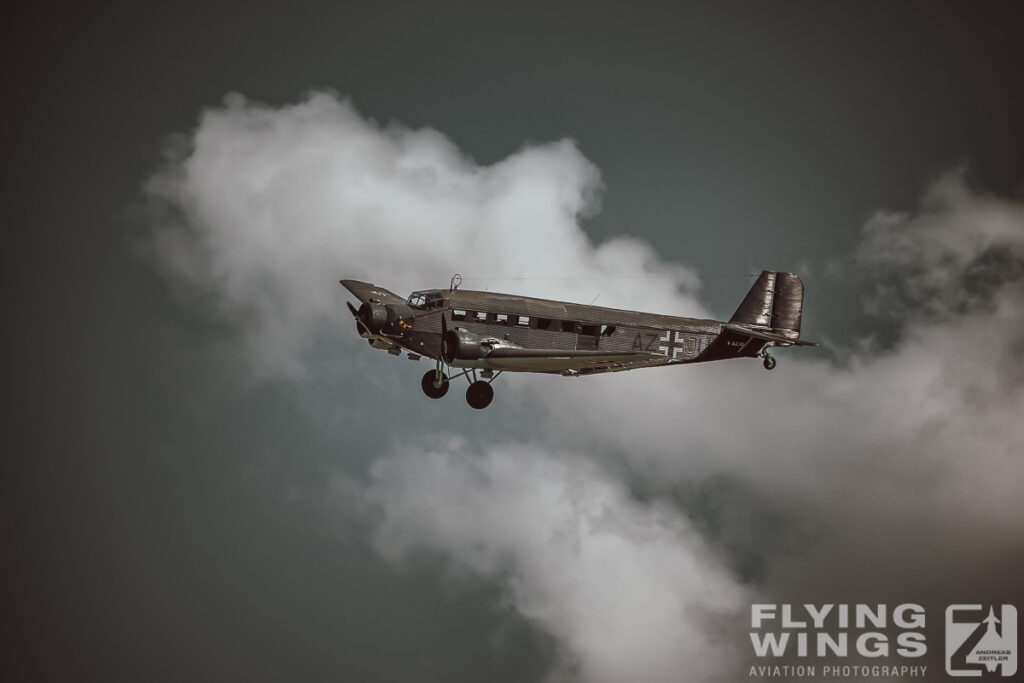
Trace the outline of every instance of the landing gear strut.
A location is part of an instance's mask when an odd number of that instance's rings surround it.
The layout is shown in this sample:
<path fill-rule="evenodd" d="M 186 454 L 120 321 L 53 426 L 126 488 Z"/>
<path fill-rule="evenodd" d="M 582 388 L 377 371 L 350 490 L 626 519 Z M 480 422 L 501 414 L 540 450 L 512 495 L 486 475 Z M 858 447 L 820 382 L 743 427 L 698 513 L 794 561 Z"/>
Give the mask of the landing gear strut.
<path fill-rule="evenodd" d="M 450 385 L 448 376 L 439 369 L 426 372 L 421 381 L 421 387 L 424 393 L 429 397 L 433 399 L 438 399 L 444 396 L 448 391 Z"/>

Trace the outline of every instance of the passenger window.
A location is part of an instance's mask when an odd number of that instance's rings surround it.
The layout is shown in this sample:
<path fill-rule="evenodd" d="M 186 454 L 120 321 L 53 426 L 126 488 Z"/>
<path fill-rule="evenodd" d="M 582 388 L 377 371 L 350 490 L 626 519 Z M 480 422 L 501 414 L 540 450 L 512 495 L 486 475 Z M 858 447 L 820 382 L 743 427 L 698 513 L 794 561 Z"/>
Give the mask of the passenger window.
<path fill-rule="evenodd" d="M 576 332 L 576 323 L 573 321 L 562 321 L 561 328 L 563 332 Z"/>
<path fill-rule="evenodd" d="M 465 320 L 467 316 L 467 311 L 460 309 L 453 309 L 452 314 L 452 320 Z"/>
<path fill-rule="evenodd" d="M 507 325 L 509 318 L 507 314 L 496 314 L 496 323 L 500 325 Z"/>
<path fill-rule="evenodd" d="M 535 318 L 533 322 L 536 329 L 545 330 L 551 329 L 554 321 L 552 319 L 544 318 Z"/>
<path fill-rule="evenodd" d="M 477 322 L 486 322 L 487 320 L 488 314 L 485 312 L 477 312 L 475 317 Z"/>
<path fill-rule="evenodd" d="M 580 334 L 588 336 L 598 336 L 598 325 L 582 325 Z"/>
<path fill-rule="evenodd" d="M 601 325 L 601 336 L 609 337 L 613 335 L 616 329 L 615 325 Z"/>
<path fill-rule="evenodd" d="M 517 325 L 525 327 L 529 326 L 529 316 L 518 316 Z"/>

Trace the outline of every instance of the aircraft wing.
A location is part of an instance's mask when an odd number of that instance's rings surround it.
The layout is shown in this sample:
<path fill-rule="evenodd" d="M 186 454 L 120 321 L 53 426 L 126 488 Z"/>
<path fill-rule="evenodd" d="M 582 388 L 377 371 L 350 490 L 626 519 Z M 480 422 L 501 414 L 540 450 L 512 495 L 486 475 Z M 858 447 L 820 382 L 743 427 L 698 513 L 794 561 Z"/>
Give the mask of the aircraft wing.
<path fill-rule="evenodd" d="M 355 280 L 340 280 L 340 283 L 362 302 L 376 300 L 384 304 L 401 304 L 405 303 L 406 299 L 395 294 L 384 288 L 368 283 Z"/>
<path fill-rule="evenodd" d="M 671 362 L 665 355 L 645 352 L 599 351 L 543 349 L 526 349 L 511 347 L 499 347 L 487 354 L 486 358 L 493 369 L 574 374 L 590 374 L 626 370 L 652 365 L 663 365 Z"/>
<path fill-rule="evenodd" d="M 772 341 L 784 346 L 792 345 L 799 346 L 817 346 L 817 343 L 796 339 L 791 339 L 781 335 L 750 328 L 744 325 L 725 323 L 722 328 L 741 335 L 747 336 L 766 341 Z"/>

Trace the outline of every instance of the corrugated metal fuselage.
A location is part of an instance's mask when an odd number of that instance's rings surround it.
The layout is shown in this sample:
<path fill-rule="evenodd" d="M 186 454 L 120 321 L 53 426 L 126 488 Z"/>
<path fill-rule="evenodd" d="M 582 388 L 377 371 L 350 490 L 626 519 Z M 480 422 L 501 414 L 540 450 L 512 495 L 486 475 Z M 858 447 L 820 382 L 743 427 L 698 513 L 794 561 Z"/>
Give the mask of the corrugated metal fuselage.
<path fill-rule="evenodd" d="M 448 329 L 459 327 L 479 336 L 504 340 L 525 348 L 573 351 L 642 352 L 658 355 L 644 366 L 699 362 L 739 357 L 756 357 L 766 342 L 742 337 L 724 329 L 722 323 L 711 320 L 670 316 L 473 290 L 425 290 L 429 303 L 426 308 L 398 307 L 403 331 L 401 338 L 393 340 L 409 351 L 436 359 L 441 356 L 442 314 Z M 516 371 L 514 364 L 493 362 L 485 358 L 476 360 L 455 360 L 451 366 Z M 565 374 L 588 374 L 585 369 Z M 531 364 L 529 371 L 537 372 L 535 365 Z M 549 372 L 564 372 L 557 368 Z"/>

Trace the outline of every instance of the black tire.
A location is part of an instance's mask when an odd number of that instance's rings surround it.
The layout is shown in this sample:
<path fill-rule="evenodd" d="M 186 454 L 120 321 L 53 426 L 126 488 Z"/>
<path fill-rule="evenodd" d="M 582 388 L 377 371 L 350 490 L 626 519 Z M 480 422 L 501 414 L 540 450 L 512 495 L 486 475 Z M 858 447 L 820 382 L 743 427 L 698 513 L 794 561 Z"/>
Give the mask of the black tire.
<path fill-rule="evenodd" d="M 770 356 L 765 356 L 763 362 L 765 369 L 770 371 L 776 367 L 778 361 L 774 357 Z"/>
<path fill-rule="evenodd" d="M 467 390 L 466 395 L 467 403 L 473 408 L 478 410 L 486 408 L 492 402 L 494 394 L 493 388 L 491 387 L 490 383 L 482 381 L 476 381 L 471 384 Z"/>
<path fill-rule="evenodd" d="M 450 384 L 447 375 L 441 373 L 442 382 L 440 387 L 435 386 L 436 370 L 431 370 L 423 375 L 421 382 L 421 387 L 425 395 L 433 399 L 439 399 L 446 395 L 449 389 Z"/>

